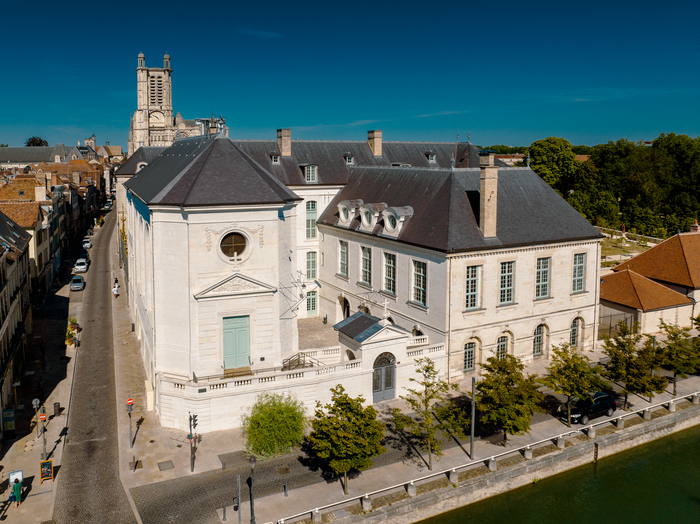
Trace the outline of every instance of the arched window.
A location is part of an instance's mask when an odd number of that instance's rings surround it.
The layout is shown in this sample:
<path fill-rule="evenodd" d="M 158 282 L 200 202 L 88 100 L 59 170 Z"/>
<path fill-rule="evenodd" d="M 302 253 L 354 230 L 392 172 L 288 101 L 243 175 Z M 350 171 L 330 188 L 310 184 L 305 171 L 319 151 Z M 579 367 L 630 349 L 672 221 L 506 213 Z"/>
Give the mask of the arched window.
<path fill-rule="evenodd" d="M 508 346 L 508 336 L 500 336 L 497 341 L 497 347 L 496 356 L 498 360 L 504 359 L 507 354 Z"/>
<path fill-rule="evenodd" d="M 575 346 L 573 347 L 578 347 L 579 339 L 579 318 L 575 318 L 571 323 L 570 338 L 570 345 Z"/>
<path fill-rule="evenodd" d="M 306 239 L 316 239 L 316 229 L 317 207 L 317 201 L 307 201 L 306 204 Z"/>
<path fill-rule="evenodd" d="M 544 326 L 541 324 L 536 327 L 534 334 L 533 343 L 533 356 L 541 356 L 543 351 L 544 339 Z"/>
<path fill-rule="evenodd" d="M 464 371 L 474 371 L 475 367 L 476 343 L 472 342 L 467 342 L 464 347 Z"/>

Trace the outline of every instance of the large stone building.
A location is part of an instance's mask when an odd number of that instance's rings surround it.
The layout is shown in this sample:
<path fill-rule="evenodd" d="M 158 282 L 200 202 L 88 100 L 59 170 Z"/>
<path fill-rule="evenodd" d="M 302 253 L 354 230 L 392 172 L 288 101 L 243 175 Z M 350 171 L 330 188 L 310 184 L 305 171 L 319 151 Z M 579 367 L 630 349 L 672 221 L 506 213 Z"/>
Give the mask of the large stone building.
<path fill-rule="evenodd" d="M 138 56 L 137 79 L 137 109 L 131 117 L 128 144 L 128 156 L 139 148 L 146 146 L 171 146 L 176 139 L 208 134 L 211 127 L 217 129 L 217 124 L 223 127 L 223 119 L 208 119 L 186 120 L 178 113 L 174 116 L 172 97 L 172 72 L 169 54 L 164 54 L 163 68 L 151 67 L 146 67 L 144 54 L 140 52 Z"/>

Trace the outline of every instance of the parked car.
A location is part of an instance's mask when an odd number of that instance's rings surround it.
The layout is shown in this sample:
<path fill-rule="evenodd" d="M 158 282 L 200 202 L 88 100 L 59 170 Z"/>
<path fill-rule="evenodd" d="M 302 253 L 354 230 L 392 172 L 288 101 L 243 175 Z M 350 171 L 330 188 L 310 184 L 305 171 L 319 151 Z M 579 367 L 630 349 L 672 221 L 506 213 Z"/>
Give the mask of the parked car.
<path fill-rule="evenodd" d="M 86 249 L 90 249 L 92 246 L 91 239 L 86 237 L 86 238 L 83 239 L 82 244 L 82 248 Z"/>
<path fill-rule="evenodd" d="M 589 420 L 604 415 L 611 417 L 616 409 L 616 402 L 609 394 L 602 392 L 598 392 L 593 395 L 582 398 L 576 398 L 572 399 L 571 414 L 571 423 L 588 424 Z M 562 421 L 567 422 L 567 406 L 564 404 L 558 408 L 559 417 Z"/>
<path fill-rule="evenodd" d="M 80 250 L 79 257 L 77 258 L 81 258 L 87 260 L 89 264 L 90 257 L 89 259 L 89 256 L 88 251 L 84 248 Z"/>
<path fill-rule="evenodd" d="M 110 209 L 112 206 L 112 202 L 111 200 L 107 200 L 105 203 L 104 208 L 106 209 Z"/>
<path fill-rule="evenodd" d="M 72 280 L 71 281 L 70 287 L 70 291 L 82 291 L 85 287 L 85 281 L 83 277 L 78 275 L 79 276 L 74 276 Z"/>
<path fill-rule="evenodd" d="M 77 260 L 74 266 L 74 271 L 77 273 L 83 273 L 87 272 L 89 264 L 87 260 L 82 258 Z"/>

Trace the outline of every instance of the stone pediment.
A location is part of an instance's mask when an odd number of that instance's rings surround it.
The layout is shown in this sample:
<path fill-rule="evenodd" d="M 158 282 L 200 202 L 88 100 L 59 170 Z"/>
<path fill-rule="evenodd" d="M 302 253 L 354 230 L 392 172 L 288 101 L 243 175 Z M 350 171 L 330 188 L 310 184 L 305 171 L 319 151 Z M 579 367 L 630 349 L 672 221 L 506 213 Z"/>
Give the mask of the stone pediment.
<path fill-rule="evenodd" d="M 380 330 L 373 334 L 363 341 L 363 345 L 366 344 L 375 343 L 390 340 L 399 340 L 403 338 L 408 338 L 411 334 L 405 330 L 392 324 L 382 327 Z"/>
<path fill-rule="evenodd" d="M 194 295 L 195 300 L 214 298 L 219 298 L 229 296 L 251 295 L 272 293 L 277 292 L 276 288 L 253 278 L 239 273 L 235 273 L 217 282 Z"/>

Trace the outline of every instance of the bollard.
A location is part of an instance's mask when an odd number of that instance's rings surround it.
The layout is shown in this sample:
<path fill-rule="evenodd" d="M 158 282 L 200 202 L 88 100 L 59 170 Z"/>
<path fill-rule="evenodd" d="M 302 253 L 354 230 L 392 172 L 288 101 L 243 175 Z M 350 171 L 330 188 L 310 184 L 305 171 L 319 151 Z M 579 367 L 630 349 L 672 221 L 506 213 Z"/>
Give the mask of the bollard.
<path fill-rule="evenodd" d="M 692 403 L 696 405 L 699 404 L 700 404 L 700 395 L 698 394 L 693 394 L 691 398 Z"/>
<path fill-rule="evenodd" d="M 61 407 L 60 402 L 56 402 L 53 404 L 54 412 L 54 417 L 56 417 L 60 416 L 61 412 Z"/>
<path fill-rule="evenodd" d="M 457 470 L 453 469 L 449 472 L 448 476 L 449 482 L 456 485 L 459 481 L 458 479 L 458 475 Z"/>
<path fill-rule="evenodd" d="M 224 506 L 223 509 L 223 516 L 222 521 L 227 521 L 226 512 L 226 506 Z"/>
<path fill-rule="evenodd" d="M 497 471 L 497 461 L 493 456 L 488 462 L 488 467 L 490 471 Z"/>
<path fill-rule="evenodd" d="M 533 455 L 533 450 L 529 446 L 523 450 L 523 455 L 526 460 L 531 460 Z"/>
<path fill-rule="evenodd" d="M 136 470 L 137 463 L 135 457 L 136 456 L 132 456 L 132 460 L 133 468 L 132 472 L 135 472 Z"/>
<path fill-rule="evenodd" d="M 649 409 L 645 409 L 643 413 L 643 419 L 646 420 L 651 420 L 651 410 Z"/>
<path fill-rule="evenodd" d="M 313 524 L 321 524 L 322 520 L 322 515 L 319 511 L 317 507 L 311 514 Z"/>
<path fill-rule="evenodd" d="M 619 430 L 620 429 L 624 428 L 624 419 L 621 417 L 619 417 L 616 421 L 616 426 Z"/>
<path fill-rule="evenodd" d="M 587 436 L 592 439 L 594 439 L 596 435 L 596 428 L 593 426 L 589 426 L 589 427 L 587 430 Z"/>
<path fill-rule="evenodd" d="M 284 496 L 287 497 L 288 497 L 288 482 L 285 482 L 284 487 Z"/>
<path fill-rule="evenodd" d="M 226 466 L 225 461 L 222 461 L 222 470 L 225 470 L 226 468 Z"/>
<path fill-rule="evenodd" d="M 565 449 L 565 437 L 561 435 L 557 437 L 557 439 L 556 446 L 560 449 L 562 450 Z"/>
<path fill-rule="evenodd" d="M 676 411 L 676 406 L 674 401 L 670 401 L 668 405 L 668 411 L 672 413 Z"/>
<path fill-rule="evenodd" d="M 368 512 L 372 510 L 372 502 L 370 497 L 366 494 L 365 496 L 361 498 L 361 503 L 362 509 L 363 511 Z"/>
<path fill-rule="evenodd" d="M 410 483 L 405 485 L 406 491 L 409 497 L 413 497 L 416 496 L 417 491 L 416 490 L 416 485 L 415 485 L 412 480 Z"/>

